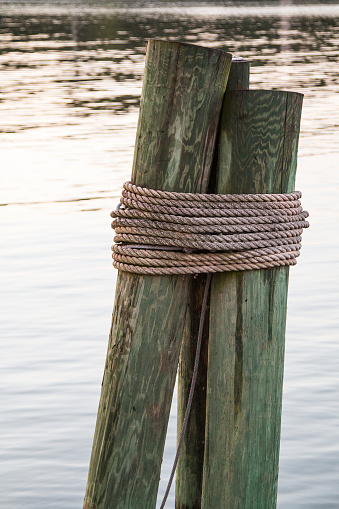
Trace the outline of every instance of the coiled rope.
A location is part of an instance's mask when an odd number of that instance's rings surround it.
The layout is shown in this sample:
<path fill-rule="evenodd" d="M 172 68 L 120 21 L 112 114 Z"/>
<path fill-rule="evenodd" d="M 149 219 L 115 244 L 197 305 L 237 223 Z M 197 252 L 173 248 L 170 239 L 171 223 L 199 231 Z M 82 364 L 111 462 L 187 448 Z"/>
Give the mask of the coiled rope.
<path fill-rule="evenodd" d="M 134 185 L 128 182 L 123 185 L 123 190 L 119 208 L 110 214 L 113 218 L 112 227 L 115 231 L 114 244 L 112 248 L 113 265 L 119 270 L 141 274 L 159 275 L 166 274 L 190 274 L 259 269 L 285 265 L 295 265 L 300 252 L 302 230 L 310 225 L 306 220 L 308 213 L 302 209 L 300 199 L 302 194 L 298 191 L 285 194 L 238 194 L 232 195 L 180 193 L 154 190 Z"/>

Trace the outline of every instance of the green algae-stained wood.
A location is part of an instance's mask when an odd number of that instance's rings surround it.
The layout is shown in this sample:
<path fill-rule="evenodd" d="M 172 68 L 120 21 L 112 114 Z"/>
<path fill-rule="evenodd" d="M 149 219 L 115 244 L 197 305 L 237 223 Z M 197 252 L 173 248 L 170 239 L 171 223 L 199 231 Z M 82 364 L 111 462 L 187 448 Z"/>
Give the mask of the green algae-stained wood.
<path fill-rule="evenodd" d="M 176 475 L 176 490 L 175 505 L 176 509 L 201 509 L 201 499 L 203 472 L 205 436 L 206 404 L 207 368 L 208 350 L 208 321 L 209 312 L 207 307 L 203 335 L 203 339 L 197 380 L 185 437 L 178 464 Z M 192 379 L 202 301 L 207 275 L 201 274 L 191 280 L 191 288 L 189 292 L 189 304 L 187 313 L 179 363 L 178 379 L 177 437 L 180 436 Z M 227 84 L 227 90 L 248 89 L 249 85 L 249 72 L 250 66 L 249 62 L 243 59 L 232 59 L 232 62 Z M 209 190 L 215 192 L 211 188 L 214 184 L 210 182 Z M 211 180 L 215 182 L 215 175 L 211 175 Z M 207 188 L 201 191 L 207 192 Z"/>
<path fill-rule="evenodd" d="M 185 436 L 176 473 L 176 486 L 175 509 L 200 509 L 201 499 L 205 433 L 206 405 L 207 364 L 208 348 L 208 305 L 206 313 L 197 379 Z M 192 378 L 201 309 L 206 278 L 206 274 L 199 274 L 196 279 L 192 279 L 189 294 L 189 303 L 180 355 L 178 378 L 177 437 L 179 439 L 185 413 Z"/>
<path fill-rule="evenodd" d="M 107 509 L 150 509 L 155 507 L 164 444 L 183 330 L 190 277 L 174 276 L 141 276 L 119 272 L 105 368 L 84 504 L 84 508 Z M 190 45 L 152 40 L 148 45 L 131 182 L 144 186 L 174 191 L 199 192 L 208 180 L 214 149 L 216 133 L 232 56 L 222 51 Z"/>
<path fill-rule="evenodd" d="M 231 68 L 227 84 L 226 91 L 245 90 L 249 90 L 250 68 L 250 62 L 240 57 L 234 57 L 232 60 Z"/>
<path fill-rule="evenodd" d="M 213 276 L 211 292 L 207 400 L 207 412 L 202 509 L 272 509 L 276 507 L 281 416 L 285 327 L 289 268 L 283 267 L 266 270 L 224 273 Z M 221 125 L 217 178 L 217 193 L 280 193 L 294 190 L 297 150 L 302 100 L 302 96 L 296 93 L 265 91 L 226 92 Z"/>

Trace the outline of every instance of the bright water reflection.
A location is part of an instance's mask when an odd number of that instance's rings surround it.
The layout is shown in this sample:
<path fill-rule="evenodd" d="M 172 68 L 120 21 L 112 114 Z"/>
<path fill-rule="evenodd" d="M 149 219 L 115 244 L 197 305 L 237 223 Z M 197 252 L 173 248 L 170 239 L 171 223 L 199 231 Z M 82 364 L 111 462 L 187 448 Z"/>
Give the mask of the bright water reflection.
<path fill-rule="evenodd" d="M 0 46 L 1 88 L 0 92 L 1 184 L 2 293 L 1 320 L 2 355 L 1 470 L 2 503 L 5 508 L 30 507 L 37 509 L 81 507 L 85 486 L 113 302 L 115 274 L 110 263 L 111 236 L 109 214 L 119 195 L 121 183 L 129 178 L 147 38 L 155 37 L 220 47 L 252 60 L 251 87 L 296 90 L 305 94 L 299 155 L 298 186 L 304 192 L 303 204 L 311 213 L 311 229 L 305 233 L 303 252 L 298 266 L 292 270 L 290 287 L 278 509 L 327 509 L 339 507 L 339 420 L 337 405 L 339 391 L 338 364 L 338 205 L 339 176 L 337 172 L 339 111 L 338 106 L 339 6 L 286 6 L 189 6 L 161 2 L 157 8 L 138 8 L 127 2 L 108 8 L 106 2 L 32 3 L 1 2 Z M 175 418 L 173 410 L 169 427 L 169 441 L 164 460 L 163 479 L 167 479 L 174 452 Z M 174 507 L 173 494 L 167 507 Z"/>

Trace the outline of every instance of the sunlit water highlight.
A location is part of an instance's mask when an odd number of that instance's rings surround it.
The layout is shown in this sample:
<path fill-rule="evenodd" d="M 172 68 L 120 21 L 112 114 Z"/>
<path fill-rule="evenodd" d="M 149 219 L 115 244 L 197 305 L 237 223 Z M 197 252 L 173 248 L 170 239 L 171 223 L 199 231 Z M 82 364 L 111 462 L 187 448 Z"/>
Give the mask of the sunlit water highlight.
<path fill-rule="evenodd" d="M 311 227 L 304 235 L 302 254 L 297 266 L 291 270 L 288 316 L 278 509 L 329 509 L 339 508 L 339 446 L 338 247 L 338 151 L 339 99 L 338 90 L 339 6 L 220 6 L 164 4 L 152 9 L 121 2 L 115 9 L 99 3 L 0 3 L 0 51 L 1 80 L 0 101 L 1 177 L 1 344 L 2 411 L 0 415 L 1 437 L 1 505 L 7 509 L 28 508 L 74 509 L 82 506 L 110 325 L 116 274 L 111 266 L 110 247 L 112 236 L 109 213 L 118 200 L 121 185 L 130 175 L 146 42 L 150 36 L 225 48 L 252 61 L 251 88 L 291 89 L 305 94 L 300 140 L 297 188 L 303 190 L 303 206 L 311 212 Z M 160 495 L 164 490 L 175 451 L 175 410 L 173 406 L 164 460 Z M 173 492 L 167 506 L 174 508 Z"/>

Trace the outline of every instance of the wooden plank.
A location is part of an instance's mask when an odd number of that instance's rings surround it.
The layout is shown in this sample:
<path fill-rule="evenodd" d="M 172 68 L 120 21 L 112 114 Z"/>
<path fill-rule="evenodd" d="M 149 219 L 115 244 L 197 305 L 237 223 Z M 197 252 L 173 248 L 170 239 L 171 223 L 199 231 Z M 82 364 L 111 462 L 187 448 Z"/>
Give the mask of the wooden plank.
<path fill-rule="evenodd" d="M 179 276 L 141 276 L 119 272 L 104 375 L 85 498 L 84 508 L 105 509 L 147 509 L 155 507 L 163 451 L 185 317 L 190 278 Z M 231 56 L 223 51 L 184 44 L 151 40 L 148 46 L 131 182 L 144 186 L 172 191 L 199 192 L 208 180 L 213 154 L 218 123 L 231 60 Z"/>
<path fill-rule="evenodd" d="M 198 375 L 185 437 L 182 448 L 176 474 L 176 490 L 175 505 L 176 509 L 199 509 L 201 505 L 201 499 L 203 472 L 205 435 L 207 373 L 209 322 L 209 305 L 206 311 L 206 318 L 204 328 Z M 179 363 L 178 380 L 177 434 L 179 438 L 182 426 L 192 379 L 198 332 L 199 321 L 206 278 L 205 274 L 200 274 L 191 280 L 191 287 L 189 291 L 189 304 L 187 313 Z M 249 89 L 249 73 L 250 65 L 248 61 L 239 59 L 233 59 L 228 79 L 227 90 Z M 210 179 L 209 192 L 215 192 L 215 170 Z M 206 188 L 201 192 L 207 192 Z"/>
<path fill-rule="evenodd" d="M 213 276 L 211 293 L 207 399 L 207 412 L 203 491 L 202 504 L 203 509 L 274 509 L 276 505 L 279 457 L 286 307 L 289 268 L 284 267 L 271 269 L 217 274 Z M 302 95 L 294 93 L 267 91 L 226 92 L 221 125 L 217 178 L 217 193 L 280 193 L 294 191 L 294 182 L 302 100 Z"/>

